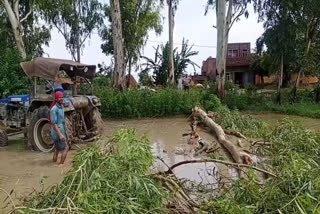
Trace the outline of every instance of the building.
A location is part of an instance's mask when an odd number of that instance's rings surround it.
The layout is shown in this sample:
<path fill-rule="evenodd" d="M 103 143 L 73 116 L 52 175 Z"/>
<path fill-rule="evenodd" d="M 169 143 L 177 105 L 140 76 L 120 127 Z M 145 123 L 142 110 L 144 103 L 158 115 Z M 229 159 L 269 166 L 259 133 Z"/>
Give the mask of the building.
<path fill-rule="evenodd" d="M 226 69 L 226 80 L 230 80 L 237 84 L 241 85 L 250 84 L 255 84 L 255 78 L 253 74 L 249 72 L 250 62 L 250 58 L 251 50 L 250 43 L 229 43 L 227 48 Z M 203 83 L 204 79 L 209 80 L 216 80 L 216 74 L 217 76 L 216 67 L 216 58 L 209 57 L 206 61 L 203 61 L 201 75 L 196 75 L 192 78 L 194 82 Z"/>

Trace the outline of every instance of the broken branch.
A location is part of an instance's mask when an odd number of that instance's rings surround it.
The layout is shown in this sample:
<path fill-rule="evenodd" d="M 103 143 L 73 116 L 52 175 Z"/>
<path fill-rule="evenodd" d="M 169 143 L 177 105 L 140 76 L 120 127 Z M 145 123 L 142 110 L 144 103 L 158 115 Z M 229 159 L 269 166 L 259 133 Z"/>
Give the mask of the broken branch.
<path fill-rule="evenodd" d="M 271 176 L 275 177 L 277 176 L 273 173 L 260 168 L 245 164 L 241 164 L 229 162 L 221 160 L 215 159 L 206 159 L 202 160 L 189 160 L 180 162 L 175 164 L 170 167 L 169 167 L 168 171 L 164 172 L 167 174 L 170 173 L 173 169 L 177 167 L 185 164 L 196 163 L 204 163 L 211 162 L 223 164 L 236 167 L 241 167 L 250 168 L 263 173 L 267 174 Z"/>

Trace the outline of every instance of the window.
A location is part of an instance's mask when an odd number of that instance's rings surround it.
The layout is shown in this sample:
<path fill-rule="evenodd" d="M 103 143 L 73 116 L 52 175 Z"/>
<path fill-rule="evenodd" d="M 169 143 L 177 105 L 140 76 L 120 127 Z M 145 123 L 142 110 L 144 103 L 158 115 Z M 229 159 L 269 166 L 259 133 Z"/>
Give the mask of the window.
<path fill-rule="evenodd" d="M 237 57 L 238 55 L 238 50 L 233 50 L 232 57 Z"/>
<path fill-rule="evenodd" d="M 226 72 L 226 80 L 229 81 L 231 80 L 231 73 L 230 72 Z"/>
<path fill-rule="evenodd" d="M 242 54 L 242 56 L 248 56 L 248 50 L 247 49 L 243 49 Z"/>
<path fill-rule="evenodd" d="M 230 49 L 228 51 L 228 57 L 237 57 L 238 55 L 238 50 L 234 50 Z"/>

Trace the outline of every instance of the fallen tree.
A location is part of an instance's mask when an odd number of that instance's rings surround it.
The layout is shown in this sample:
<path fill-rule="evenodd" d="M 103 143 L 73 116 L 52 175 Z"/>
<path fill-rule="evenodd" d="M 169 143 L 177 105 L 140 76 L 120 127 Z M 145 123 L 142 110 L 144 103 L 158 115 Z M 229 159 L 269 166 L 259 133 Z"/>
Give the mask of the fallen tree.
<path fill-rule="evenodd" d="M 212 118 L 209 117 L 205 111 L 204 111 L 199 107 L 194 107 L 192 113 L 193 116 L 196 117 L 212 131 L 216 137 L 218 141 L 230 154 L 234 162 L 239 164 L 242 163 L 241 159 L 240 154 L 232 143 L 232 142 L 227 139 L 224 131 L 222 127 L 218 124 L 213 121 Z"/>

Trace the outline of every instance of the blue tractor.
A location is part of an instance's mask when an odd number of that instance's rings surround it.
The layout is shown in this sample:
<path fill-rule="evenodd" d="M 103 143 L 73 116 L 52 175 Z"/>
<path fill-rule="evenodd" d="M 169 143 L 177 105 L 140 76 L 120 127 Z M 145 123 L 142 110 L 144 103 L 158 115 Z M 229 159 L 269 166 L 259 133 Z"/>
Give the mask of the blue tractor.
<path fill-rule="evenodd" d="M 8 136 L 22 133 L 24 134 L 26 146 L 36 151 L 49 152 L 53 150 L 53 142 L 50 131 L 51 126 L 48 119 L 50 110 L 49 108 L 54 98 L 54 91 L 58 88 L 64 90 L 64 102 L 65 120 L 68 138 L 72 143 L 76 143 L 89 141 L 95 138 L 100 132 L 103 125 L 100 112 L 101 103 L 97 97 L 93 95 L 93 89 L 92 82 L 95 76 L 96 65 L 87 65 L 68 60 L 37 57 L 33 61 L 20 63 L 24 71 L 32 80 L 32 86 L 30 95 L 19 95 L 9 96 L 5 99 L 0 99 L 0 146 L 4 146 L 8 145 Z"/>

